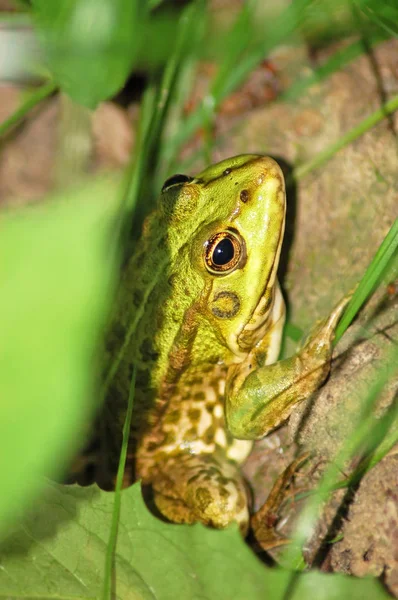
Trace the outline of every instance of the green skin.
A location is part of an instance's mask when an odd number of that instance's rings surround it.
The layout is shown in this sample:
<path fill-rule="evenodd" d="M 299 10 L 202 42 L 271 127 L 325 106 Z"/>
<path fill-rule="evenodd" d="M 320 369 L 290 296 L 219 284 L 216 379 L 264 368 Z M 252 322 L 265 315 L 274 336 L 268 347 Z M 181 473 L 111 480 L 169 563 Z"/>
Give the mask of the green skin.
<path fill-rule="evenodd" d="M 249 454 L 253 440 L 261 438 L 289 417 L 294 406 L 309 396 L 324 380 L 329 371 L 334 330 L 347 300 L 342 301 L 327 319 L 318 325 L 301 349 L 291 358 L 277 362 L 284 319 L 284 304 L 276 277 L 285 219 L 285 191 L 282 171 L 273 159 L 254 155 L 241 155 L 212 166 L 187 182 L 165 184 L 157 210 L 146 220 L 140 245 L 125 269 L 107 345 L 108 369 L 105 382 L 106 389 L 104 450 L 97 476 L 99 485 L 111 487 L 118 460 L 122 428 L 134 364 L 136 369 L 136 384 L 133 419 L 125 480 L 126 486 L 137 478 L 152 486 L 155 503 L 162 514 L 172 521 L 190 523 L 198 521 L 216 527 L 224 527 L 235 520 L 245 534 L 250 520 L 246 488 L 238 466 Z M 242 252 L 237 264 L 223 272 L 214 271 L 208 261 L 209 241 L 216 233 L 232 231 Z"/>

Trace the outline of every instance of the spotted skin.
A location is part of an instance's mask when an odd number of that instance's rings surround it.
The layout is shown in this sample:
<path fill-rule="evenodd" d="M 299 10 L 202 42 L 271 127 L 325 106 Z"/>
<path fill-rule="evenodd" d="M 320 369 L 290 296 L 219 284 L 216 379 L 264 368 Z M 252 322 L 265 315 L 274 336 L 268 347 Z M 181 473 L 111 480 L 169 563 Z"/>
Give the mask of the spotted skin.
<path fill-rule="evenodd" d="M 253 440 L 264 435 L 289 415 L 293 407 L 319 386 L 328 372 L 333 335 L 342 307 L 338 307 L 329 319 L 321 323 L 301 350 L 289 360 L 277 362 L 285 314 L 284 304 L 276 276 L 284 229 L 285 197 L 283 176 L 277 164 L 270 158 L 253 155 L 242 155 L 214 165 L 194 178 L 181 176 L 171 178 L 164 186 L 157 210 L 146 220 L 140 242 L 124 271 L 106 343 L 104 385 L 106 399 L 97 429 L 101 434 L 95 469 L 95 479 L 105 490 L 113 487 L 118 464 L 123 426 L 133 369 L 136 373 L 134 408 L 124 485 L 129 485 L 138 478 L 151 487 L 157 507 L 170 521 L 190 523 L 198 521 L 216 527 L 224 527 L 235 520 L 244 534 L 248 530 L 250 504 L 246 486 L 239 471 L 239 465 L 249 454 Z M 221 234 L 220 240 L 231 235 L 240 252 L 220 266 L 209 254 L 209 243 Z M 78 475 L 78 480 L 83 483 L 85 475 Z"/>

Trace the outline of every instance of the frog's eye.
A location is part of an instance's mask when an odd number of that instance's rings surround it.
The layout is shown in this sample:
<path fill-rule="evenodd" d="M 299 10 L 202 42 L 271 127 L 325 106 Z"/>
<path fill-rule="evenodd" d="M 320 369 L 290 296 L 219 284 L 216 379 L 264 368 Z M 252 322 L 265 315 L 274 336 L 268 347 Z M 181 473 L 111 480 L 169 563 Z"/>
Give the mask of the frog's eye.
<path fill-rule="evenodd" d="M 165 191 L 172 186 L 179 184 L 188 183 L 194 180 L 194 178 L 186 175 L 180 174 L 176 174 L 166 180 L 163 186 L 161 191 L 163 192 Z"/>
<path fill-rule="evenodd" d="M 231 231 L 223 231 L 212 236 L 204 245 L 204 258 L 206 267 L 208 271 L 214 274 L 225 274 L 229 273 L 242 264 L 245 254 L 243 238 Z"/>

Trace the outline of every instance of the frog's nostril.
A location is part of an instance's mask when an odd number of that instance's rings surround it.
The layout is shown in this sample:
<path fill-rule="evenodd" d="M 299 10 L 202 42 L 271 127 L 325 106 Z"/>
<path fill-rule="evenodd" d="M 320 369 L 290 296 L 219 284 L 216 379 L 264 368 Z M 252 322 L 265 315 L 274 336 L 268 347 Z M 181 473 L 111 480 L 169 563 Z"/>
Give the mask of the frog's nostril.
<path fill-rule="evenodd" d="M 240 192 L 240 199 L 243 203 L 247 203 L 247 202 L 249 199 L 249 193 L 247 189 L 245 189 Z"/>

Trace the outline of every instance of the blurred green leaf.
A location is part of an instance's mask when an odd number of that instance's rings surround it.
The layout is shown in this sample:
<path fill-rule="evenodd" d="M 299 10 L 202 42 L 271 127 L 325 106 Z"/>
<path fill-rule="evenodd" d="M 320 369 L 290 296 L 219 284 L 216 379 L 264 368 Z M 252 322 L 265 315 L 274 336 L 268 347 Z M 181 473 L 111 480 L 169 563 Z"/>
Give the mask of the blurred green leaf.
<path fill-rule="evenodd" d="M 152 516 L 147 510 L 142 500 L 140 486 L 136 485 L 122 492 L 122 508 L 115 564 L 114 598 L 123 600 L 138 599 L 171 600 L 175 598 L 206 600 L 220 599 L 281 600 L 288 597 L 292 600 L 302 600 L 313 597 L 319 600 L 334 600 L 338 598 L 351 598 L 355 600 L 382 600 L 389 597 L 375 579 L 359 580 L 341 575 L 327 575 L 316 572 L 298 575 L 293 594 L 285 596 L 290 573 L 281 569 L 271 569 L 264 566 L 249 549 L 241 537 L 236 526 L 220 532 L 198 524 L 191 526 L 165 524 Z M 114 494 L 101 491 L 95 486 L 83 489 L 76 486 L 68 488 L 52 485 L 47 488 L 45 497 L 1 548 L 0 594 L 17 598 L 25 597 L 48 598 L 98 598 L 101 591 L 102 575 L 101 571 L 110 525 Z"/>
<path fill-rule="evenodd" d="M 0 497 L 0 532 L 4 531 L 8 519 L 13 517 L 30 498 L 39 485 L 40 475 L 60 471 L 75 449 L 84 442 L 90 410 L 96 401 L 94 382 L 94 359 L 99 337 L 113 294 L 114 274 L 118 272 L 116 247 L 111 237 L 119 208 L 119 192 L 114 178 L 103 178 L 78 190 L 74 190 L 40 206 L 3 214 L 0 242 L 0 334 L 1 338 L 0 363 L 0 470 L 5 493 Z"/>
<path fill-rule="evenodd" d="M 394 37 L 398 37 L 398 4 L 396 0 L 384 0 L 381 2 L 378 0 L 368 0 L 364 3 L 360 3 L 363 12 L 368 18 L 371 21 L 377 25 L 383 30 Z M 359 4 L 358 0 L 354 0 L 356 5 Z"/>
<path fill-rule="evenodd" d="M 391 599 L 390 595 L 384 590 L 379 582 L 370 578 L 357 579 L 348 576 L 337 574 L 326 574 L 313 570 L 315 571 L 300 575 L 294 574 L 295 580 L 295 585 L 290 593 L 281 597 L 281 600 L 307 600 L 311 598 L 318 600 L 383 600 Z M 286 575 L 289 573 L 285 571 Z"/>
<path fill-rule="evenodd" d="M 56 0 L 32 0 L 33 12 L 51 71 L 55 80 L 65 92 L 69 94 L 74 100 L 92 109 L 101 101 L 113 95 L 120 90 L 130 72 L 138 45 L 145 30 L 146 18 L 148 13 L 146 3 L 138 0 Z"/>

